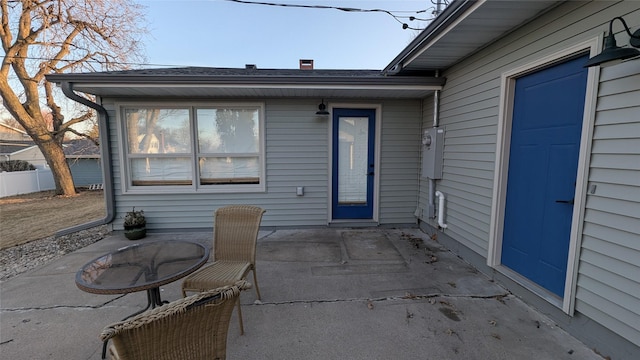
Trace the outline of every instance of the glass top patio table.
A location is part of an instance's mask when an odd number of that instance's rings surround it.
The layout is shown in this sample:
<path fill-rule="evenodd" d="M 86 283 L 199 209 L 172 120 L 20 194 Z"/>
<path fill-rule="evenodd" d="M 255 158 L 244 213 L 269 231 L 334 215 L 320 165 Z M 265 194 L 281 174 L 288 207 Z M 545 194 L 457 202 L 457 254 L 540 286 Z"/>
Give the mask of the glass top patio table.
<path fill-rule="evenodd" d="M 192 242 L 175 240 L 163 240 L 136 244 L 121 248 L 90 261 L 79 270 L 76 275 L 76 285 L 83 291 L 99 294 L 121 294 L 153 289 L 177 280 L 190 274 L 206 263 L 209 257 L 209 249 L 200 244 Z"/>
<path fill-rule="evenodd" d="M 191 242 L 175 240 L 146 242 L 123 247 L 94 259 L 83 266 L 76 274 L 76 284 L 78 288 L 89 293 L 104 294 L 123 294 L 146 290 L 148 303 L 145 308 L 125 318 L 125 319 L 140 314 L 148 309 L 163 305 L 160 294 L 159 287 L 177 280 L 190 274 L 205 264 L 209 258 L 209 249 L 200 244 Z M 102 359 L 105 359 L 107 344 L 105 340 L 102 351 Z"/>

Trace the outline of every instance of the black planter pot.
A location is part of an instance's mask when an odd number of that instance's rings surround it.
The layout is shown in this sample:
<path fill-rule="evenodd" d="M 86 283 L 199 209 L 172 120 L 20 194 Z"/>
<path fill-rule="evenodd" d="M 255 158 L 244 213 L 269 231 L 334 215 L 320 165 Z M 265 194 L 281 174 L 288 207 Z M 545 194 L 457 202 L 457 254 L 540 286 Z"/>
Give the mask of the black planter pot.
<path fill-rule="evenodd" d="M 144 226 L 137 226 L 133 227 L 129 226 L 125 226 L 125 229 L 124 234 L 127 239 L 132 240 L 136 240 L 144 238 L 146 235 L 146 227 Z"/>

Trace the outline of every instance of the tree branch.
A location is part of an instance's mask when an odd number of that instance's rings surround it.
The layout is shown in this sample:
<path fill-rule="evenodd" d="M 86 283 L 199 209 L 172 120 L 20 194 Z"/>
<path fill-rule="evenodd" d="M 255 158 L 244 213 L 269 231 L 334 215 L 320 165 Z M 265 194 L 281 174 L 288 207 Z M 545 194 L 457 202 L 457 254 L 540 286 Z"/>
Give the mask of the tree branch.
<path fill-rule="evenodd" d="M 69 50 L 74 39 L 82 30 L 82 28 L 75 27 L 66 37 L 63 43 L 60 47 L 56 55 L 52 59 L 42 64 L 46 66 L 41 66 L 40 69 L 36 75 L 34 75 L 34 79 L 38 81 L 42 80 L 47 73 L 51 72 L 51 70 L 55 68 L 57 63 L 70 53 L 70 50 Z"/>
<path fill-rule="evenodd" d="M 7 0 L 1 0 L 0 3 L 1 16 L 0 25 L 0 36 L 2 43 L 3 50 L 5 51 L 5 54 L 7 54 L 10 47 L 12 41 L 12 37 L 11 30 L 9 26 L 9 17 L 8 4 Z"/>
<path fill-rule="evenodd" d="M 90 111 L 88 111 L 77 117 L 65 122 L 59 127 L 59 131 L 71 131 L 75 133 L 77 132 L 70 127 L 72 126 L 92 118 L 94 114 Z"/>

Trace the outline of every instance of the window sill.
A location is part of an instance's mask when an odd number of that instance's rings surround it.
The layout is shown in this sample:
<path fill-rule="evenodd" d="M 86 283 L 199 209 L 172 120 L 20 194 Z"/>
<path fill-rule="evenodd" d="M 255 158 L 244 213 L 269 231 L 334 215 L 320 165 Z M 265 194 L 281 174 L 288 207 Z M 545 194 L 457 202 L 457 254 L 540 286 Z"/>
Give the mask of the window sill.
<path fill-rule="evenodd" d="M 183 186 L 179 185 L 132 186 L 123 189 L 123 194 L 205 194 L 235 193 L 237 194 L 250 193 L 266 193 L 266 186 L 258 184 L 221 184 L 219 185 L 204 185 L 197 187 L 190 185 Z"/>

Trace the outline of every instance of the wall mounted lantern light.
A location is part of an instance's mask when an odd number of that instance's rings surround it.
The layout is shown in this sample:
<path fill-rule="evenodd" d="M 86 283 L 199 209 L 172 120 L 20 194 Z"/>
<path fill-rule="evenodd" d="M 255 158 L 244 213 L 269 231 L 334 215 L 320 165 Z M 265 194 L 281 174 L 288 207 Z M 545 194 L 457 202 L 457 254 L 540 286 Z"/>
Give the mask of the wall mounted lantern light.
<path fill-rule="evenodd" d="M 331 114 L 326 110 L 326 106 L 324 103 L 324 98 L 321 103 L 321 104 L 318 105 L 318 110 L 316 113 L 316 115 L 320 115 L 325 116 Z"/>
<path fill-rule="evenodd" d="M 602 65 L 612 65 L 621 62 L 622 60 L 640 56 L 640 50 L 634 49 L 635 48 L 640 48 L 640 29 L 635 31 L 633 35 L 622 17 L 614 17 L 609 24 L 609 33 L 606 37 L 603 51 L 599 54 L 589 59 L 583 67 L 588 67 Z M 612 30 L 613 23 L 616 19 L 620 20 L 624 26 L 625 30 L 630 35 L 630 45 L 634 48 L 628 47 L 618 47 Z"/>

